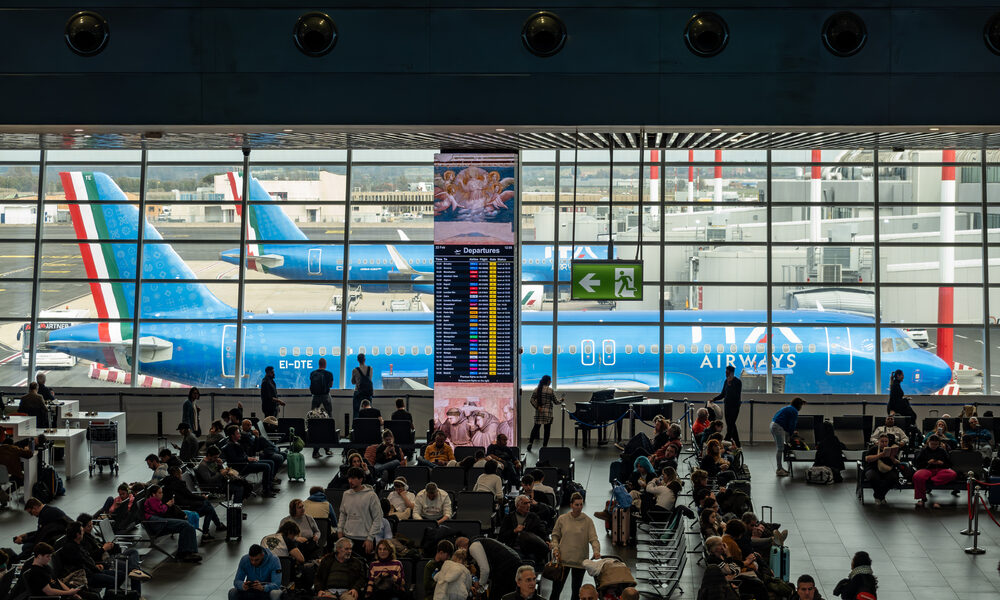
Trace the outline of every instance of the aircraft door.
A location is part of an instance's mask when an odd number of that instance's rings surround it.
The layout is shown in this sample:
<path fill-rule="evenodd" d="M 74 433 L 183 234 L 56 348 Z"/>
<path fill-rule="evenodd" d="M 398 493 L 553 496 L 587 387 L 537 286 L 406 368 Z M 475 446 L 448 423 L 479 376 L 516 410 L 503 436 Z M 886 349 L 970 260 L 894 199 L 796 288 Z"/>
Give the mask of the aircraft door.
<path fill-rule="evenodd" d="M 825 327 L 828 360 L 827 375 L 848 375 L 853 373 L 853 359 L 850 329 L 845 327 Z"/>
<path fill-rule="evenodd" d="M 226 378 L 234 378 L 236 358 L 236 348 L 237 344 L 236 335 L 236 325 L 224 325 L 222 335 L 222 376 Z M 241 377 L 247 377 L 246 373 L 245 354 L 245 346 L 243 346 L 240 351 L 244 358 L 241 362 Z"/>
<path fill-rule="evenodd" d="M 593 366 L 595 363 L 595 342 L 589 339 L 581 340 L 581 364 L 585 366 Z"/>
<path fill-rule="evenodd" d="M 615 364 L 616 342 L 612 339 L 604 339 L 602 345 L 602 364 L 606 366 L 612 366 Z"/>
<path fill-rule="evenodd" d="M 308 251 L 308 275 L 321 275 L 321 256 L 322 248 L 310 248 Z"/>

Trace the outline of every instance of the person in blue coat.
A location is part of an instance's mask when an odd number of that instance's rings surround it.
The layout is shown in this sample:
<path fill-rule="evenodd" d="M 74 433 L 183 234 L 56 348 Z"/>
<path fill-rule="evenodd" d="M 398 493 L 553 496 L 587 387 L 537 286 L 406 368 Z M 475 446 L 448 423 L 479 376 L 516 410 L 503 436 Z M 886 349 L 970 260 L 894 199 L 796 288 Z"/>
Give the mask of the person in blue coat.
<path fill-rule="evenodd" d="M 280 600 L 282 594 L 281 585 L 281 567 L 279 559 L 269 551 L 258 544 L 253 544 L 249 549 L 248 554 L 241 558 L 234 580 L 234 586 L 228 593 L 229 600 Z"/>
<path fill-rule="evenodd" d="M 796 397 L 786 406 L 775 413 L 770 426 L 770 431 L 775 441 L 776 447 L 777 476 L 788 476 L 789 472 L 783 468 L 783 452 L 786 441 L 796 433 L 799 412 L 805 403 L 802 398 Z"/>

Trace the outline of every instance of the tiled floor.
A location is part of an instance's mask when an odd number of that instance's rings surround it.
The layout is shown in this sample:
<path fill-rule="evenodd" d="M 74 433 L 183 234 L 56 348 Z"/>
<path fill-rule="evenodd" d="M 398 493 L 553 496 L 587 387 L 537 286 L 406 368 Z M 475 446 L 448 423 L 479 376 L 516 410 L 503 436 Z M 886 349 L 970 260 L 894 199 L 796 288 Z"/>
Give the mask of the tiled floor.
<path fill-rule="evenodd" d="M 847 574 L 852 553 L 864 549 L 872 555 L 875 571 L 880 581 L 879 600 L 923 598 L 973 600 L 1000 597 L 997 563 L 1000 558 L 1000 527 L 982 517 L 980 544 L 988 550 L 985 555 L 974 557 L 962 552 L 972 541 L 958 532 L 966 526 L 965 499 L 944 498 L 945 508 L 939 511 L 915 511 L 911 493 L 889 492 L 890 507 L 860 506 L 855 497 L 853 472 L 844 484 L 820 487 L 805 485 L 801 472 L 793 479 L 777 479 L 772 471 L 773 450 L 766 445 L 748 450 L 747 455 L 753 474 L 753 498 L 756 505 L 773 505 L 775 519 L 791 531 L 787 544 L 792 550 L 792 574 L 811 573 L 828 599 L 836 582 Z M 159 556 L 150 556 L 143 566 L 152 570 L 155 578 L 144 586 L 144 595 L 151 599 L 191 600 L 226 598 L 238 560 L 250 543 L 275 530 L 278 522 L 286 514 L 288 499 L 305 496 L 309 486 L 327 484 L 339 463 L 339 455 L 327 461 L 314 461 L 306 454 L 308 483 L 283 483 L 280 496 L 272 500 L 253 499 L 247 503 L 243 543 L 207 542 L 201 549 L 206 560 L 199 566 L 159 561 Z M 602 509 L 608 496 L 607 469 L 617 452 L 607 449 L 576 451 L 577 479 L 588 491 L 586 513 Z M 116 486 L 118 481 L 107 476 L 76 479 L 67 483 L 68 495 L 53 503 L 71 515 L 95 511 Z M 156 446 L 152 438 L 129 438 L 129 451 L 122 459 L 120 480 L 147 480 L 150 472 L 141 459 Z M 35 526 L 33 519 L 21 510 L 0 511 L 0 539 L 8 539 Z M 684 597 L 693 598 L 702 572 L 692 559 L 682 581 Z M 604 553 L 631 559 L 633 552 L 611 546 L 598 522 Z M 548 582 L 542 584 L 542 596 L 550 590 Z"/>

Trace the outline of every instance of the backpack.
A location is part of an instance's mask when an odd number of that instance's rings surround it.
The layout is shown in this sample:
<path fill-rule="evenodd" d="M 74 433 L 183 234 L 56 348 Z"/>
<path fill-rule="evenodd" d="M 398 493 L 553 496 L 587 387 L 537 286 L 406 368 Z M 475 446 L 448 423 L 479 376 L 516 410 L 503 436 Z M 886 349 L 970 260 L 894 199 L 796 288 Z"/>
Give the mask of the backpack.
<path fill-rule="evenodd" d="M 830 485 L 834 483 L 834 478 L 832 469 L 825 466 L 813 466 L 808 469 L 806 473 L 806 482 L 810 484 L 826 485 Z"/>
<path fill-rule="evenodd" d="M 568 481 L 563 486 L 563 497 L 562 505 L 566 505 L 570 504 L 570 500 L 573 493 L 580 493 L 584 500 L 586 499 L 586 490 L 580 483 L 573 481 Z"/>
<path fill-rule="evenodd" d="M 294 427 L 289 427 L 288 433 L 290 441 L 290 452 L 301 452 L 305 448 L 305 444 L 301 437 L 297 436 Z"/>
<path fill-rule="evenodd" d="M 632 507 L 633 499 L 632 497 L 622 484 L 616 481 L 612 489 L 612 496 L 618 507 L 625 509 Z"/>
<path fill-rule="evenodd" d="M 319 395 L 330 393 L 328 389 L 326 389 L 324 373 L 326 372 L 318 369 L 310 373 L 310 384 L 309 389 L 312 394 Z"/>
<path fill-rule="evenodd" d="M 355 396 L 362 399 L 371 399 L 373 396 L 373 383 L 370 375 L 372 371 L 371 367 L 368 367 L 368 374 L 362 371 L 360 367 L 355 367 L 355 371 L 357 371 L 359 375 L 359 381 L 356 387 Z"/>
<path fill-rule="evenodd" d="M 318 407 L 310 410 L 306 415 L 306 419 L 323 419 L 330 418 L 326 411 L 322 406 L 318 406 Z"/>

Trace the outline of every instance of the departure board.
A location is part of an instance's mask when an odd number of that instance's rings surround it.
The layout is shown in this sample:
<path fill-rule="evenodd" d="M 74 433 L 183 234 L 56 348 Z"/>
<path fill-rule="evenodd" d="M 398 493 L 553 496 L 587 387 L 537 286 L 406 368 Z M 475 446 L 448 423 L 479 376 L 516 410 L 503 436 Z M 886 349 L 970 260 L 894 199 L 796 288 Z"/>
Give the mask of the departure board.
<path fill-rule="evenodd" d="M 501 434 L 506 435 L 510 443 L 516 444 L 515 406 L 517 345 L 517 256 L 515 243 L 517 154 L 443 153 L 435 156 L 434 183 L 435 242 L 434 295 L 434 428 L 444 433 L 452 445 L 490 445 Z"/>
<path fill-rule="evenodd" d="M 435 246 L 435 382 L 450 382 L 510 383 L 514 381 L 513 356 L 515 321 L 515 267 L 513 246 L 472 247 Z"/>

